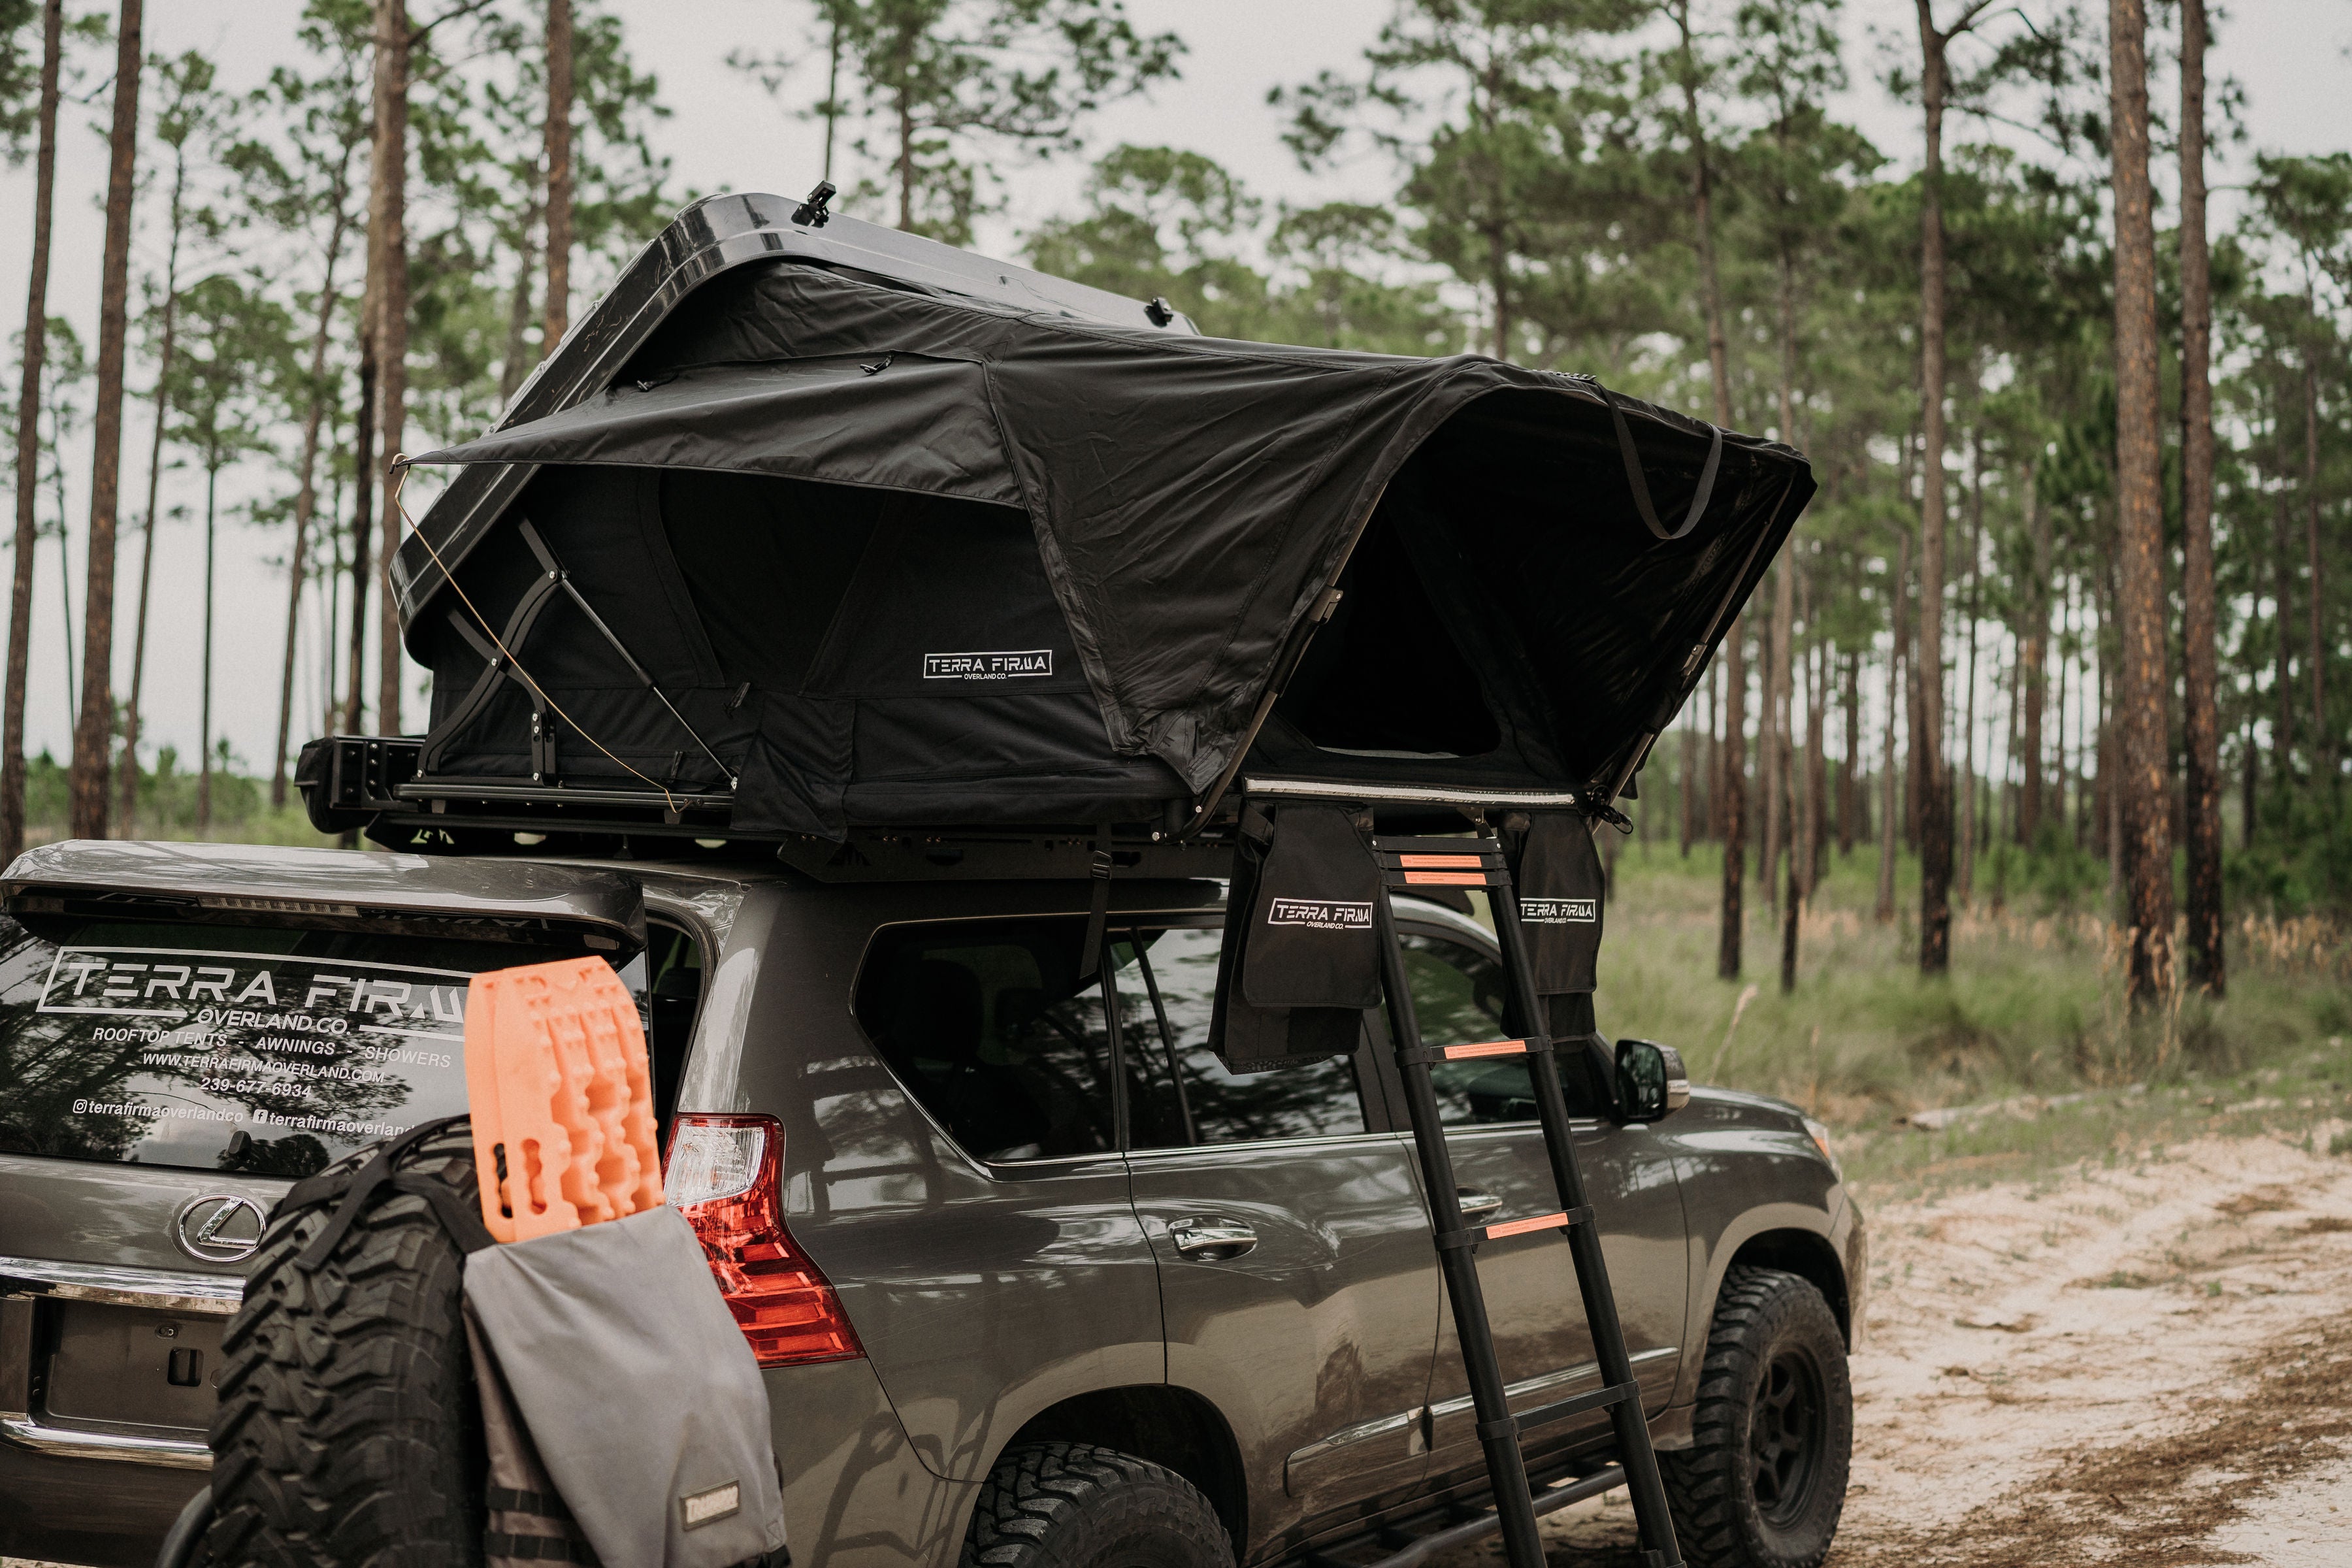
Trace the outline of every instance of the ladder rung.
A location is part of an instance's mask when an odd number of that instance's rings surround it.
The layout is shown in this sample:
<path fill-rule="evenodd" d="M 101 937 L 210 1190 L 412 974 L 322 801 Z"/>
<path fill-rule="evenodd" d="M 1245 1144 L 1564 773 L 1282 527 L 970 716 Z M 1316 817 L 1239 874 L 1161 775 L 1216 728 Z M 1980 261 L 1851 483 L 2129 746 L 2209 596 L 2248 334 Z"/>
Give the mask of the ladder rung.
<path fill-rule="evenodd" d="M 1431 885 L 1484 887 L 1489 882 L 1488 874 L 1482 870 L 1462 871 L 1442 870 L 1407 870 L 1402 873 L 1402 880 L 1407 885 Z"/>
<path fill-rule="evenodd" d="M 1487 855 L 1501 856 L 1501 846 L 1495 839 L 1436 836 L 1375 836 L 1373 846 L 1377 852 L 1386 855 L 1418 854 Z"/>
<path fill-rule="evenodd" d="M 1487 1042 L 1444 1046 L 1437 1054 L 1446 1060 L 1456 1060 L 1527 1054 L 1528 1040 L 1519 1038 Z"/>
<path fill-rule="evenodd" d="M 1482 869 L 1482 858 L 1476 854 L 1449 854 L 1402 853 L 1398 858 L 1401 868 L 1411 869 Z"/>
<path fill-rule="evenodd" d="M 1635 1398 L 1639 1392 L 1638 1383 L 1625 1383 L 1599 1389 L 1541 1406 L 1520 1415 L 1516 1418 L 1519 1428 L 1524 1433 L 1536 1426 Z"/>
<path fill-rule="evenodd" d="M 1485 1240 L 1497 1240 L 1518 1235 L 1564 1226 L 1571 1223 L 1571 1216 L 1566 1213 L 1555 1213 L 1489 1225 L 1483 1228 Z"/>

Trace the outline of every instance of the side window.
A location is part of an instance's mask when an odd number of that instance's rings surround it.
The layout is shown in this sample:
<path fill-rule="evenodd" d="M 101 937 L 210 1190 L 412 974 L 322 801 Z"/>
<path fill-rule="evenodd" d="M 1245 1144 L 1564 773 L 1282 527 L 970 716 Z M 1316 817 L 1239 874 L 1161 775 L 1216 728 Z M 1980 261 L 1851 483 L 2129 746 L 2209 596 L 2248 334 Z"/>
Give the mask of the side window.
<path fill-rule="evenodd" d="M 1112 952 L 1123 1042 L 1138 1088 L 1130 1098 L 1131 1145 L 1136 1148 L 1175 1147 L 1363 1132 L 1368 1127 L 1356 1065 L 1365 1047 L 1352 1055 L 1273 1072 L 1234 1075 L 1208 1049 L 1222 931 L 1215 928 L 1177 928 L 1119 933 Z"/>
<path fill-rule="evenodd" d="M 1503 1037 L 1503 974 L 1498 963 L 1466 944 L 1409 931 L 1400 937 L 1416 1021 L 1425 1046 L 1435 1047 L 1475 1043 Z M 1486 1124 L 1533 1121 L 1537 1113 L 1525 1058 L 1436 1063 L 1429 1071 L 1445 1124 Z"/>
<path fill-rule="evenodd" d="M 1076 973 L 1084 934 L 1083 921 L 1049 919 L 896 928 L 880 933 L 861 973 L 856 996 L 856 1018 L 900 1080 L 970 1154 L 988 1163 L 1009 1163 L 1116 1150 L 1109 1043 L 1098 987 L 1078 984 Z"/>

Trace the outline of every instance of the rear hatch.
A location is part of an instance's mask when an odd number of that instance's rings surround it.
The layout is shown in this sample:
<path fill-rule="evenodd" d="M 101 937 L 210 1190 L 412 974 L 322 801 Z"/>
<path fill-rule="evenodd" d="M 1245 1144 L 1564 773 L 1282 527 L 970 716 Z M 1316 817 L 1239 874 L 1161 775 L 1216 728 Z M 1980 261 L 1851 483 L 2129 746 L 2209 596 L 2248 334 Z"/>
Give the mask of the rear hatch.
<path fill-rule="evenodd" d="M 642 893 L 632 878 L 608 870 L 527 863 L 245 847 L 76 842 L 28 852 L 0 880 L 0 1442 L 54 1455 L 202 1468 L 222 1326 L 240 1298 L 242 1264 L 257 1241 L 263 1216 L 289 1184 L 366 1144 L 466 1107 L 462 1045 L 467 986 L 474 973 L 587 952 L 624 964 L 645 945 Z"/>

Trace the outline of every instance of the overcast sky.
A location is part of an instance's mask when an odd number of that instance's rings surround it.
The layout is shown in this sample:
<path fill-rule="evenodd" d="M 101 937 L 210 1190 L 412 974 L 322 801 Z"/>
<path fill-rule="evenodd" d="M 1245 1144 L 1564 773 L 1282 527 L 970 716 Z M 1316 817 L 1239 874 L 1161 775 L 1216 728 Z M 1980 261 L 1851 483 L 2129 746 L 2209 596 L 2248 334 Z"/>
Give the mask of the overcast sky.
<path fill-rule="evenodd" d="M 1139 26 L 1176 30 L 1189 46 L 1181 80 L 1104 113 L 1094 129 L 1097 147 L 1122 141 L 1180 145 L 1217 158 L 1263 196 L 1305 201 L 1381 197 L 1393 187 L 1387 166 L 1371 159 L 1313 176 L 1299 171 L 1279 144 L 1268 89 L 1353 65 L 1391 11 L 1386 0 L 1128 0 Z M 800 193 L 818 177 L 822 132 L 723 63 L 730 49 L 803 48 L 806 7 L 796 0 L 606 0 L 624 21 L 638 68 L 654 72 L 673 114 L 657 134 L 680 182 L 704 192 L 752 189 Z M 2248 146 L 2224 149 L 2219 185 L 2241 178 L 2251 150 L 2323 153 L 2352 145 L 2343 106 L 2352 99 L 2352 0 L 2234 0 L 2218 27 L 2210 70 L 2236 79 L 2247 96 Z M 283 540 L 229 521 L 221 528 L 215 721 L 251 768 L 266 773 L 274 734 L 286 593 L 282 573 L 268 563 Z M 167 470 L 146 683 L 146 735 L 192 756 L 196 745 L 203 602 L 201 475 Z M 94 343 L 106 164 L 99 105 L 68 110 L 60 143 L 57 249 L 48 305 Z M 173 0 L 147 11 L 150 52 L 203 48 L 221 63 L 223 88 L 241 91 L 299 54 L 291 37 L 299 0 Z M 1839 108 L 1894 158 L 1916 163 L 1916 112 L 1875 86 L 1886 48 L 1913 46 L 1910 0 L 1847 0 L 1855 87 Z M 45 541 L 38 564 L 27 710 L 27 750 L 67 752 L 70 728 L 56 543 Z M 19 330 L 33 187 L 29 165 L 0 173 L 0 330 Z M 1012 248 L 1021 228 L 1074 201 L 1079 168 L 1024 166 L 1011 173 L 1012 209 L 982 235 L 988 248 Z M 126 525 L 144 504 L 148 434 L 144 409 L 134 406 L 127 421 L 122 481 Z M 69 488 L 77 632 L 81 619 L 79 574 L 88 522 L 88 435 L 82 436 Z M 127 688 L 137 535 L 128 533 L 119 595 L 117 692 Z M 313 731 L 316 675 L 298 685 L 297 741 Z M 142 232 L 138 266 L 159 264 L 152 236 Z M 812 71 L 797 92 L 813 99 L 823 86 Z M 408 722 L 422 723 L 424 702 L 412 699 Z M 432 14 L 432 0 L 410 0 L 417 16 Z M 2217 196 L 2217 224 L 2232 198 Z"/>

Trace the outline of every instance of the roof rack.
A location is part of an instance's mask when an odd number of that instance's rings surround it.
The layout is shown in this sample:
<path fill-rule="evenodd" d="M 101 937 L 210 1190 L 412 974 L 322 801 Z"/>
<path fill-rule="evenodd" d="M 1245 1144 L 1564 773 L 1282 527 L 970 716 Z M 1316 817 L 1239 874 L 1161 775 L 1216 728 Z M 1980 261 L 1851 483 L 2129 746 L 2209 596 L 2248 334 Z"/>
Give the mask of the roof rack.
<path fill-rule="evenodd" d="M 840 840 L 809 834 L 736 829 L 731 791 L 706 788 L 652 789 L 420 773 L 424 738 L 338 735 L 312 741 L 304 746 L 295 778 L 313 828 L 330 836 L 360 833 L 388 847 L 431 854 L 635 855 L 648 839 L 670 851 L 757 852 L 827 883 L 927 879 L 1048 879 L 1089 877 L 1094 854 L 1105 848 L 1102 824 L 866 826 L 853 828 Z M 1180 839 L 1171 822 L 1111 824 L 1108 845 L 1119 876 L 1181 879 L 1224 876 L 1231 843 L 1215 835 Z"/>

